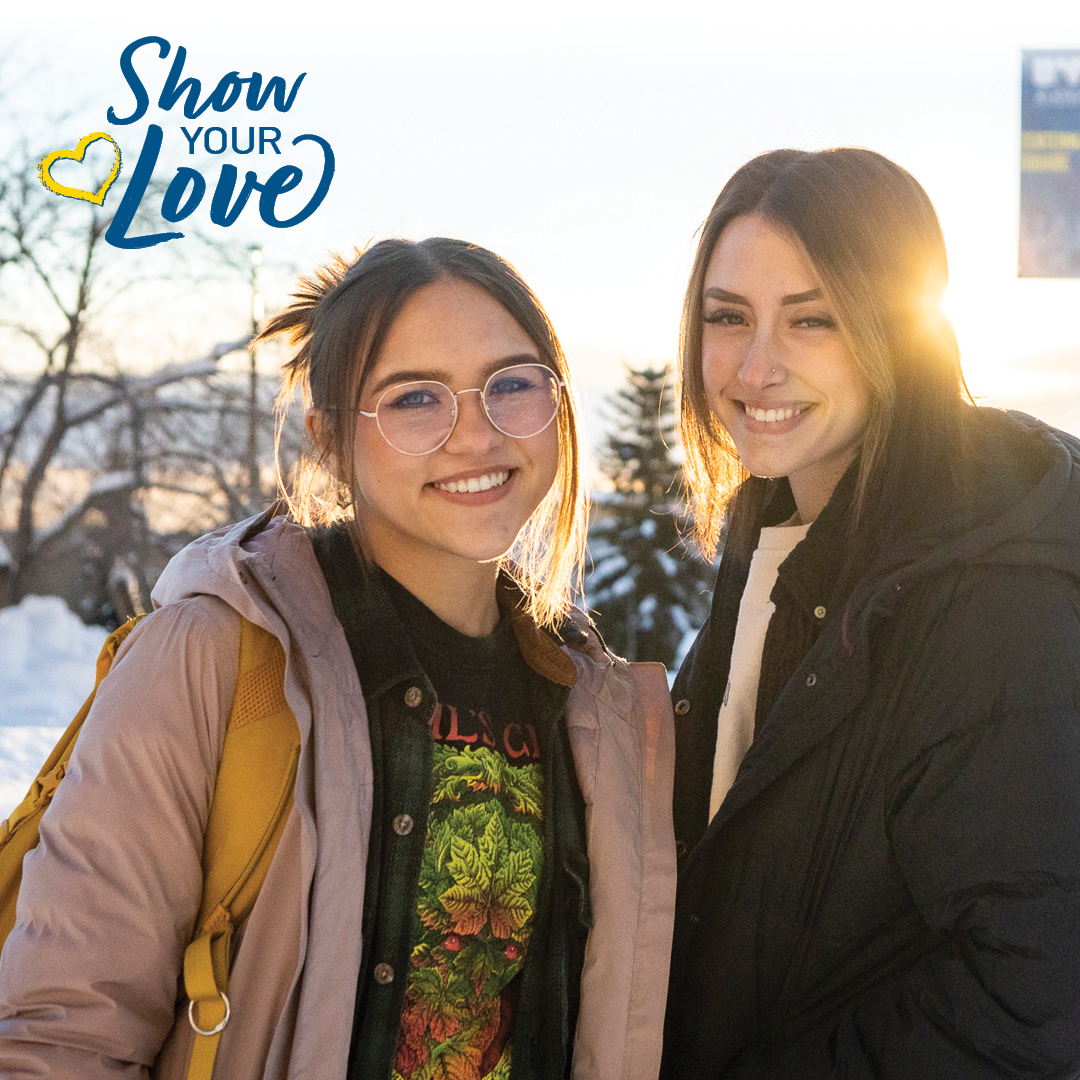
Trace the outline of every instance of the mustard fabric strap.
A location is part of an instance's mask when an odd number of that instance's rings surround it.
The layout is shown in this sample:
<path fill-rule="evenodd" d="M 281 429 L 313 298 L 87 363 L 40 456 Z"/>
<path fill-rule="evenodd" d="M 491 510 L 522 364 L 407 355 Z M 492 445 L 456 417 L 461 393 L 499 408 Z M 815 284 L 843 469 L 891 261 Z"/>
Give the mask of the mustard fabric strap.
<path fill-rule="evenodd" d="M 228 1018 L 229 1007 L 225 992 L 227 985 L 227 974 L 221 987 L 215 975 L 215 958 L 218 970 L 227 970 L 228 954 L 231 934 L 228 930 L 223 934 L 213 937 L 208 933 L 202 934 L 187 947 L 184 957 L 184 984 L 189 1003 L 189 1020 L 196 1033 L 188 1073 L 188 1080 L 211 1080 L 220 1033 Z"/>
<path fill-rule="evenodd" d="M 220 1033 L 210 1036 L 196 1036 L 188 1071 L 187 1080 L 212 1080 L 214 1064 Z"/>
<path fill-rule="evenodd" d="M 205 933 L 196 938 L 187 948 L 184 957 L 184 984 L 187 997 L 201 1006 L 205 1003 L 218 1005 L 221 1015 L 213 1023 L 207 1024 L 201 1022 L 208 1017 L 200 1017 L 200 1027 L 214 1027 L 224 1014 L 224 1006 L 221 1002 L 221 991 L 215 978 L 211 934 Z"/>

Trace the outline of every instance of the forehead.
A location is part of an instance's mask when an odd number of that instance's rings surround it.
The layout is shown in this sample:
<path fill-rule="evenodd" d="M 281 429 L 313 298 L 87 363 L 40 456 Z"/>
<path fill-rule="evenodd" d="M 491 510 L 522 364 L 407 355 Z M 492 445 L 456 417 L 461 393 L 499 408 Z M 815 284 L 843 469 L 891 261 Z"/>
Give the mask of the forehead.
<path fill-rule="evenodd" d="M 751 291 L 765 295 L 784 295 L 803 292 L 821 286 L 818 277 L 800 242 L 759 214 L 736 217 L 723 230 L 714 248 L 706 269 L 704 288 L 717 287 L 744 295 Z"/>
<path fill-rule="evenodd" d="M 389 327 L 369 376 L 378 379 L 393 374 L 394 369 L 404 366 L 411 371 L 431 372 L 432 377 L 471 377 L 506 359 L 540 359 L 539 350 L 517 321 L 499 302 L 478 286 L 454 279 L 444 279 L 419 289 L 409 297 Z"/>

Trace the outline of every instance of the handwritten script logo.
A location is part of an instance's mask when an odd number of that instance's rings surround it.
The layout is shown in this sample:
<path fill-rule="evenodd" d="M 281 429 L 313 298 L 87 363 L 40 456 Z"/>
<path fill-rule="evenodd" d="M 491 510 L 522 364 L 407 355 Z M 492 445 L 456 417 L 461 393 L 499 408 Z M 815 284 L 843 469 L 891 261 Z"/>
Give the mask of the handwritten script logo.
<path fill-rule="evenodd" d="M 209 221 L 225 228 L 235 223 L 254 193 L 258 192 L 258 214 L 264 223 L 275 228 L 289 228 L 309 218 L 325 199 L 335 171 L 335 158 L 328 140 L 309 132 L 290 139 L 293 147 L 312 142 L 321 149 L 322 165 L 318 183 L 305 204 L 289 217 L 278 217 L 277 198 L 300 187 L 305 176 L 302 167 L 283 163 L 261 182 L 256 171 L 248 169 L 237 192 L 238 170 L 232 163 L 221 164 L 209 204 Z M 195 77 L 182 78 L 187 52 L 179 45 L 156 102 L 158 109 L 168 114 L 180 101 L 184 118 L 193 121 L 207 112 L 226 113 L 243 99 L 247 112 L 261 112 L 268 104 L 278 113 L 287 114 L 292 107 L 307 72 L 300 74 L 288 88 L 284 77 L 275 75 L 264 82 L 260 71 L 242 78 L 237 71 L 227 72 L 201 101 L 202 83 Z M 74 150 L 62 148 L 46 155 L 38 165 L 39 177 L 48 190 L 60 196 L 86 200 L 102 207 L 109 189 L 121 171 L 121 149 L 115 140 L 106 132 L 94 132 L 81 138 Z M 128 236 L 128 230 L 146 195 L 163 145 L 163 127 L 150 123 L 131 178 L 104 238 L 114 247 L 132 249 L 144 248 L 183 237 L 183 232 L 174 231 Z M 211 156 L 223 154 L 229 146 L 237 154 L 279 155 L 283 133 L 277 126 L 266 124 L 244 128 L 231 125 L 231 136 L 222 125 L 198 126 L 194 132 L 180 128 L 192 156 L 201 135 L 201 150 Z M 56 160 L 83 161 L 87 148 L 99 139 L 111 142 L 116 152 L 111 173 L 97 192 L 60 185 L 50 174 Z M 174 224 L 187 218 L 201 205 L 209 187 L 203 169 L 178 166 L 163 195 L 160 210 L 162 219 Z M 106 120 L 113 126 L 131 125 L 146 116 L 151 98 L 132 61 L 137 51 L 147 46 L 157 46 L 158 58 L 165 59 L 172 49 L 164 37 L 146 36 L 132 42 L 121 52 L 120 69 L 135 99 L 132 111 L 123 117 L 110 105 Z"/>

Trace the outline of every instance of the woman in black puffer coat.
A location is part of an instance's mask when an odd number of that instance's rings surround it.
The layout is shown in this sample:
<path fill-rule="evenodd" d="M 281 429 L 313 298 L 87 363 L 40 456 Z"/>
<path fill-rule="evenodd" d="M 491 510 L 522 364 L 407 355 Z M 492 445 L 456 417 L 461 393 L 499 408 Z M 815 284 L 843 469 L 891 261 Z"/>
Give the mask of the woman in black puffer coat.
<path fill-rule="evenodd" d="M 1024 416 L 975 407 L 966 399 L 954 333 L 938 307 L 947 276 L 944 242 L 929 198 L 907 172 L 870 150 L 841 149 L 814 153 L 776 150 L 744 165 L 725 186 L 704 225 L 685 305 L 680 387 L 682 425 L 700 538 L 715 550 L 724 518 L 724 549 L 711 615 L 674 684 L 677 739 L 675 817 L 681 867 L 662 1075 L 674 1078 L 911 1078 L 1070 1077 L 1080 1074 L 1080 441 Z"/>

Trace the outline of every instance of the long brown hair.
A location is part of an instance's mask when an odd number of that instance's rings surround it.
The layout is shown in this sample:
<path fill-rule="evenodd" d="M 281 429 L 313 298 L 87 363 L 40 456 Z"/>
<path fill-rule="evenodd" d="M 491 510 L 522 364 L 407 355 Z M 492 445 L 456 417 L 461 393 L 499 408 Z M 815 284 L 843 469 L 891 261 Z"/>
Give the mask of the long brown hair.
<path fill-rule="evenodd" d="M 747 475 L 729 436 L 708 408 L 702 378 L 702 318 L 704 277 L 716 244 L 727 225 L 737 217 L 757 213 L 794 239 L 805 251 L 836 311 L 839 328 L 871 393 L 870 415 L 860 453 L 852 529 L 872 502 L 902 505 L 901 491 L 917 492 L 930 477 L 948 470 L 964 430 L 960 405 L 965 389 L 954 331 L 939 307 L 948 276 L 944 239 L 933 206 L 919 183 L 904 169 L 879 154 L 862 148 L 838 148 L 817 152 L 784 149 L 762 154 L 742 166 L 724 186 L 702 228 L 683 308 L 678 386 L 681 431 L 686 453 L 685 475 L 694 501 L 697 538 L 708 555 L 715 551 L 725 510 L 737 488 L 740 496 L 732 514 L 731 537 L 739 547 L 753 540 L 742 534 L 775 487 L 775 482 Z"/>
<path fill-rule="evenodd" d="M 579 583 L 586 517 L 581 477 L 576 404 L 566 360 L 552 326 L 537 298 L 510 264 L 486 249 L 458 240 L 438 237 L 416 242 L 392 238 L 373 245 L 349 262 L 338 256 L 309 278 L 300 278 L 291 304 L 268 321 L 259 340 L 284 335 L 297 350 L 285 367 L 278 402 L 281 417 L 299 389 L 305 405 L 319 410 L 326 441 L 321 452 L 313 446 L 289 486 L 278 476 L 293 516 L 303 524 L 323 524 L 343 519 L 361 553 L 361 529 L 353 511 L 357 499 L 353 474 L 355 418 L 365 383 L 391 325 L 409 297 L 422 287 L 450 277 L 482 288 L 512 316 L 536 346 L 542 360 L 565 384 L 557 417 L 559 464 L 556 480 L 502 564 L 523 589 L 531 615 L 542 625 L 552 625 L 568 608 Z M 339 463 L 336 482 L 322 466 L 329 455 Z"/>

